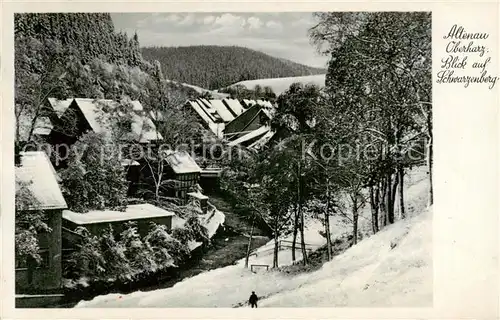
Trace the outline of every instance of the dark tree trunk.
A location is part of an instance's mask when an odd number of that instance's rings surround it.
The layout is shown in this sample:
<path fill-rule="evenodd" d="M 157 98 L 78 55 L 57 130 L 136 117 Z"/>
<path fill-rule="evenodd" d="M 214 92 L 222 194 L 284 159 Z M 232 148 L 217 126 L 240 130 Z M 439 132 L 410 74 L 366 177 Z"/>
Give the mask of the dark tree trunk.
<path fill-rule="evenodd" d="M 378 218 L 379 212 L 379 188 L 378 181 L 375 187 L 375 189 L 373 185 L 370 186 L 370 202 L 372 217 L 371 223 L 372 225 L 372 230 L 373 234 L 377 233 L 379 230 L 378 222 L 379 216 Z"/>
<path fill-rule="evenodd" d="M 278 263 L 279 245 L 279 237 L 277 223 L 276 224 L 274 232 L 274 243 L 273 262 L 273 268 L 277 268 L 278 267 Z"/>
<path fill-rule="evenodd" d="M 386 202 L 387 194 L 387 188 L 388 190 L 387 183 L 387 179 L 384 177 L 382 180 L 382 189 L 380 193 L 381 194 L 381 198 L 379 204 L 380 204 L 381 220 L 381 226 L 384 227 L 387 225 L 387 200 Z"/>
<path fill-rule="evenodd" d="M 298 231 L 299 225 L 299 220 L 298 222 L 299 217 L 297 208 L 297 204 L 294 204 L 294 225 L 293 230 L 292 249 L 292 261 L 295 262 L 296 260 L 296 244 Z"/>
<path fill-rule="evenodd" d="M 390 209 L 388 212 L 388 219 L 390 224 L 394 223 L 395 221 L 395 203 L 397 188 L 399 180 L 397 173 L 398 172 L 395 172 L 394 177 L 394 179 L 392 179 L 392 175 L 393 174 L 389 175 L 389 184 L 392 183 L 390 197 Z"/>
<path fill-rule="evenodd" d="M 391 174 L 388 174 L 386 177 L 386 181 L 387 187 L 386 194 L 385 199 L 386 197 L 386 220 L 387 218 L 386 224 L 388 224 L 392 223 L 391 220 L 391 213 L 392 207 L 391 209 L 392 200 L 391 202 L 392 196 L 392 187 Z"/>
<path fill-rule="evenodd" d="M 304 216 L 302 208 L 302 194 L 303 188 L 302 184 L 301 169 L 300 163 L 299 162 L 297 179 L 298 183 L 297 187 L 298 197 L 298 211 L 300 219 L 300 228 L 301 244 L 301 248 L 303 259 L 303 264 L 306 265 L 308 264 L 307 253 L 305 245 L 304 228 L 305 221 L 304 220 Z"/>
<path fill-rule="evenodd" d="M 327 255 L 328 261 L 330 261 L 332 257 L 331 258 L 332 252 L 331 238 L 330 231 L 329 217 L 330 203 L 330 197 L 329 186 L 327 183 L 327 201 L 325 213 L 325 235 L 327 239 Z"/>
<path fill-rule="evenodd" d="M 357 193 L 352 199 L 353 205 L 352 209 L 353 217 L 353 244 L 357 244 L 358 223 L 358 204 Z"/>
<path fill-rule="evenodd" d="M 301 248 L 303 259 L 303 264 L 306 265 L 308 264 L 308 261 L 306 248 L 305 244 L 304 227 L 305 222 L 304 221 L 304 216 L 302 208 L 302 206 L 299 202 L 300 225 L 301 247 Z"/>
<path fill-rule="evenodd" d="M 255 221 L 255 215 L 252 220 L 252 224 L 249 238 L 248 242 L 246 255 L 245 262 L 245 268 L 248 268 L 249 258 L 251 251 L 252 240 L 253 236 Z"/>
<path fill-rule="evenodd" d="M 399 197 L 400 211 L 400 215 L 401 219 L 407 218 L 406 217 L 404 202 L 404 169 L 401 167 L 400 167 L 398 172 L 399 180 Z"/>

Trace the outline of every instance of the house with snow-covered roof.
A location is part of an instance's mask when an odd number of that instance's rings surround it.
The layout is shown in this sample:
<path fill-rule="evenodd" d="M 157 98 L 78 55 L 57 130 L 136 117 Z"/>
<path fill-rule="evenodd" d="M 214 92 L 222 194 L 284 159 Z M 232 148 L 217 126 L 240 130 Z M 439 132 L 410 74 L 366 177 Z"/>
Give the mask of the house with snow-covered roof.
<path fill-rule="evenodd" d="M 16 157 L 15 175 L 16 187 L 16 195 L 23 199 L 16 199 L 16 215 L 20 216 L 31 211 L 39 211 L 43 213 L 45 222 L 51 231 L 38 232 L 37 236 L 41 261 L 38 262 L 31 258 L 16 255 L 15 262 L 15 272 L 16 292 L 36 292 L 56 291 L 60 289 L 62 284 L 61 245 L 61 232 L 62 210 L 66 209 L 67 205 L 60 188 L 57 174 L 46 154 L 41 151 L 30 151 L 28 152 L 20 152 Z"/>
<path fill-rule="evenodd" d="M 209 130 L 216 136 L 220 138 L 224 137 L 223 136 L 224 124 L 225 123 L 223 119 L 218 112 L 207 99 L 197 99 L 195 100 L 189 100 L 185 103 L 184 108 L 189 111 L 198 119 L 201 125 L 205 128 Z"/>
<path fill-rule="evenodd" d="M 274 107 L 271 102 L 264 100 L 249 100 L 247 99 L 241 100 L 227 98 L 221 99 L 209 99 L 200 98 L 193 100 L 188 100 L 184 106 L 195 115 L 203 126 L 211 131 L 218 137 L 233 140 L 253 130 L 259 129 L 262 125 L 267 124 L 272 116 L 272 111 Z"/>
<path fill-rule="evenodd" d="M 265 125 L 268 125 L 271 119 L 270 113 L 265 112 L 265 108 L 263 105 L 255 103 L 233 120 L 225 125 L 224 132 L 224 137 L 228 140 L 234 140 L 252 131 L 256 130 Z"/>
<path fill-rule="evenodd" d="M 199 182 L 201 173 L 201 169 L 190 155 L 185 151 L 168 151 L 164 156 L 164 160 L 167 164 L 166 177 L 173 180 L 173 184 L 168 188 L 167 194 L 180 200 L 181 204 L 187 203 L 189 199 L 188 194 Z"/>
<path fill-rule="evenodd" d="M 64 142 L 70 144 L 74 143 L 82 134 L 91 131 L 98 133 L 104 132 L 107 133 L 117 128 L 112 128 L 112 118 L 121 119 L 128 119 L 123 123 L 128 127 L 124 128 L 122 136 L 123 140 L 131 141 L 139 143 L 148 143 L 164 139 L 157 130 L 154 123 L 144 110 L 143 107 L 139 101 L 131 101 L 129 106 L 123 108 L 117 101 L 106 99 L 74 98 L 61 115 L 59 123 L 52 131 L 52 137 L 51 141 L 57 143 Z"/>

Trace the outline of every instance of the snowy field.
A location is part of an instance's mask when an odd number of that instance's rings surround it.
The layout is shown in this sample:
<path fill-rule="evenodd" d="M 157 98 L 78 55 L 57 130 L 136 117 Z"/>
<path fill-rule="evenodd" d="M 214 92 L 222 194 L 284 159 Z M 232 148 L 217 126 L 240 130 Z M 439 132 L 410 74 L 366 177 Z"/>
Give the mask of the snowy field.
<path fill-rule="evenodd" d="M 232 86 L 240 85 L 244 86 L 248 89 L 253 90 L 257 84 L 263 87 L 268 86 L 272 88 L 274 93 L 277 95 L 281 94 L 289 88 L 291 84 L 298 82 L 305 85 L 311 83 L 316 85 L 322 88 L 325 84 L 325 74 L 318 75 L 304 76 L 293 77 L 273 78 L 250 80 L 243 81 L 230 85 Z"/>
<path fill-rule="evenodd" d="M 208 93 L 211 94 L 214 99 L 221 99 L 228 98 L 230 94 L 220 93 L 214 90 L 210 90 L 197 86 L 185 83 L 178 82 L 173 80 L 167 80 L 167 81 L 182 85 L 183 86 L 188 87 L 196 91 L 197 93 L 202 94 Z"/>
<path fill-rule="evenodd" d="M 426 208 L 428 187 L 426 176 L 426 168 L 417 168 L 410 173 L 406 179 L 407 219 L 398 221 L 370 237 L 369 206 L 363 209 L 360 218 L 360 226 L 364 239 L 332 260 L 316 271 L 292 276 L 275 271 L 253 273 L 243 267 L 244 259 L 235 265 L 208 271 L 182 281 L 169 288 L 148 292 L 137 292 L 125 295 L 113 294 L 97 297 L 90 301 L 82 301 L 76 307 L 109 308 L 144 307 L 176 307 L 180 308 L 199 307 L 235 307 L 244 305 L 251 291 L 255 291 L 261 298 L 260 307 L 357 307 L 361 306 L 382 307 L 390 306 L 405 307 L 415 307 L 430 306 L 432 302 L 432 211 Z M 257 250 L 258 255 L 251 257 L 250 264 L 272 264 L 272 250 L 268 250 L 272 242 Z M 321 223 L 310 224 L 305 236 L 307 243 L 321 245 L 326 241 L 317 232 L 322 229 Z M 340 235 L 350 231 L 350 226 L 341 219 L 333 218 L 331 228 L 333 235 Z M 291 264 L 291 254 L 289 250 L 280 252 L 280 265 Z"/>

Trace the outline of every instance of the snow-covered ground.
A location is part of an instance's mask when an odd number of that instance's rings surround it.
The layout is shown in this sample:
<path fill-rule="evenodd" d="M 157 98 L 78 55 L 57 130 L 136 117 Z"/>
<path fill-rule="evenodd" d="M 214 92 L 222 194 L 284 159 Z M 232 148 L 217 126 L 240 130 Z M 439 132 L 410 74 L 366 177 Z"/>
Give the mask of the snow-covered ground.
<path fill-rule="evenodd" d="M 294 77 L 272 78 L 249 80 L 238 82 L 230 86 L 242 85 L 248 89 L 253 90 L 257 84 L 263 87 L 268 86 L 272 88 L 274 93 L 278 96 L 289 88 L 291 84 L 299 82 L 305 85 L 311 83 L 316 85 L 320 87 L 324 87 L 325 83 L 325 74 L 319 74 L 321 75 L 302 76 Z"/>
<path fill-rule="evenodd" d="M 179 84 L 183 86 L 188 87 L 194 90 L 198 93 L 200 94 L 209 93 L 211 94 L 213 98 L 217 99 L 221 99 L 228 98 L 229 96 L 229 94 L 221 93 L 214 90 L 210 90 L 197 86 L 191 84 L 183 83 L 172 80 L 167 80 L 167 81 Z"/>
<path fill-rule="evenodd" d="M 340 254 L 317 271 L 293 276 L 275 271 L 253 273 L 243 267 L 244 259 L 234 265 L 205 272 L 177 283 L 173 287 L 149 292 L 136 292 L 128 295 L 112 294 L 97 297 L 90 301 L 82 301 L 75 307 L 185 307 L 232 307 L 244 305 L 251 291 L 255 291 L 262 298 L 258 306 L 267 307 L 332 307 L 347 306 L 352 307 L 363 306 L 382 307 L 386 306 L 411 307 L 431 306 L 432 302 L 432 211 L 426 208 L 428 185 L 425 168 L 417 168 L 408 175 L 406 183 L 407 219 L 398 221 Z M 306 231 L 305 239 L 307 243 L 320 245 L 326 241 L 317 232 L 323 228 L 320 223 L 312 223 Z M 257 250 L 257 256 L 251 256 L 250 264 L 272 264 L 272 250 L 268 250 L 271 243 Z M 349 226 L 341 219 L 332 219 L 332 233 L 340 235 L 350 231 Z M 360 226 L 364 235 L 370 236 L 369 207 L 367 206 L 361 214 Z M 280 265 L 291 264 L 291 254 L 289 250 L 280 252 Z"/>

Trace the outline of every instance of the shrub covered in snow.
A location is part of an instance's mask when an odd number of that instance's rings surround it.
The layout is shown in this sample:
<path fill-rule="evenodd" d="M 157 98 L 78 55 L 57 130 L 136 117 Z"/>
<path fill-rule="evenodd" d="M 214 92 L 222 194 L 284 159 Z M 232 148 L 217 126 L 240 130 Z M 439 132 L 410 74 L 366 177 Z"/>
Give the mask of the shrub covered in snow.
<path fill-rule="evenodd" d="M 78 227 L 75 231 L 82 236 L 82 241 L 78 246 L 76 251 L 71 254 L 68 260 L 64 262 L 64 267 L 65 277 L 74 278 L 85 276 L 91 278 L 99 278 L 105 274 L 105 260 L 100 249 L 99 240 L 98 236 L 92 235 L 85 227 Z"/>
<path fill-rule="evenodd" d="M 133 272 L 130 263 L 125 254 L 126 248 L 122 243 L 115 240 L 114 231 L 110 224 L 103 232 L 99 239 L 100 249 L 103 256 L 105 260 L 105 266 L 106 274 L 110 277 L 116 279 L 123 279 L 129 277 Z"/>
<path fill-rule="evenodd" d="M 153 223 L 152 222 L 150 231 L 145 238 L 144 241 L 151 245 L 155 259 L 160 268 L 163 268 L 173 266 L 188 258 L 190 255 L 189 249 L 186 243 L 182 243 L 171 235 L 168 231 L 166 226 Z"/>
<path fill-rule="evenodd" d="M 136 222 L 129 222 L 126 224 L 127 228 L 120 233 L 120 243 L 125 249 L 125 255 L 135 273 L 148 273 L 155 272 L 158 268 L 155 260 L 153 256 L 153 251 L 150 244 L 142 240 L 138 232 Z"/>
<path fill-rule="evenodd" d="M 188 229 L 192 237 L 192 240 L 205 243 L 209 241 L 209 237 L 208 232 L 205 226 L 202 225 L 198 216 L 192 216 L 187 219 L 186 223 L 185 228 Z"/>

